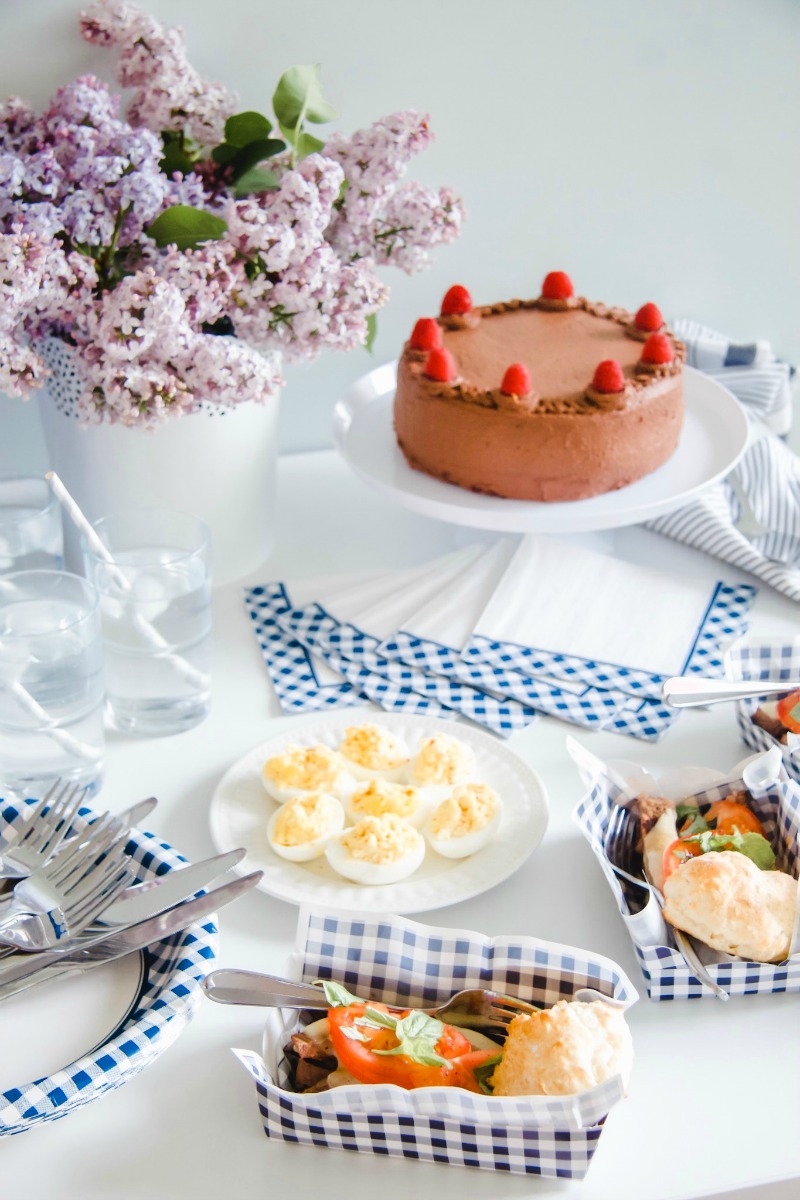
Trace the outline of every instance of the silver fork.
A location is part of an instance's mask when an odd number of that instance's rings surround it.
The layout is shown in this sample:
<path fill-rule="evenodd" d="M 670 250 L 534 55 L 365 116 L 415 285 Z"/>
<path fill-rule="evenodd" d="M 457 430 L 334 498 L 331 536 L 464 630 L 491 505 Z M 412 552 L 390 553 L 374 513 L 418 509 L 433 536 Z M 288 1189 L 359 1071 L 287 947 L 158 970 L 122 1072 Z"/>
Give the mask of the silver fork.
<path fill-rule="evenodd" d="M 84 786 L 64 783 L 58 794 L 54 795 L 62 781 L 56 780 L 43 798 L 34 808 L 14 837 L 5 843 L 0 851 L 0 879 L 21 879 L 29 875 L 47 862 L 58 849 L 70 828 L 88 788 Z"/>
<path fill-rule="evenodd" d="M 321 986 L 282 979 L 275 976 L 234 969 L 220 969 L 210 973 L 203 982 L 203 990 L 208 997 L 217 1003 L 325 1010 L 330 1007 Z M 515 1016 L 540 1012 L 542 1007 L 487 989 L 463 989 L 438 1006 L 420 1010 L 449 1024 L 476 1030 L 503 1031 Z M 600 999 L 614 1006 L 625 1006 L 622 1002 L 590 988 L 582 988 L 574 992 L 574 998 L 590 1001 Z M 410 1006 L 386 1005 L 391 1011 L 404 1011 Z"/>
<path fill-rule="evenodd" d="M 76 936 L 91 924 L 102 911 L 134 879 L 129 857 L 125 853 L 128 831 L 120 832 L 119 821 L 109 814 L 91 826 L 40 869 L 18 883 L 0 911 L 0 942 L 28 951 L 45 950 Z"/>
<path fill-rule="evenodd" d="M 606 858 L 615 873 L 630 883 L 649 892 L 663 912 L 664 900 L 662 893 L 646 876 L 643 865 L 641 875 L 637 876 L 626 870 L 619 862 L 633 863 L 637 840 L 636 823 L 630 810 L 620 805 L 615 805 L 611 812 L 606 832 L 605 845 Z M 716 982 L 700 959 L 689 937 L 682 931 L 669 925 L 677 948 L 698 980 L 705 984 L 719 1000 L 729 1000 L 729 994 Z"/>

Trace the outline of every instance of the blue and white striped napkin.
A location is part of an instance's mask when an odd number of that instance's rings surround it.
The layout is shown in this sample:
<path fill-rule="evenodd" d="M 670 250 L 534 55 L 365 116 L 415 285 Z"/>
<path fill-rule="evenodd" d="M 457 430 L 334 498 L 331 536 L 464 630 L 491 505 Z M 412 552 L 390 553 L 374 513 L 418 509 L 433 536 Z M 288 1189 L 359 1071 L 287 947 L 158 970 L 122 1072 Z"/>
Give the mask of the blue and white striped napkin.
<path fill-rule="evenodd" d="M 724 385 L 741 401 L 751 420 L 751 439 L 746 451 L 731 475 L 679 510 L 647 523 L 647 527 L 705 552 L 750 573 L 795 601 L 800 601 L 800 460 L 779 438 L 791 428 L 793 367 L 776 359 L 765 342 L 742 347 L 733 345 L 721 334 L 690 321 L 680 319 L 673 328 L 687 342 L 688 362 Z M 751 532 L 744 523 L 742 495 L 764 532 Z"/>

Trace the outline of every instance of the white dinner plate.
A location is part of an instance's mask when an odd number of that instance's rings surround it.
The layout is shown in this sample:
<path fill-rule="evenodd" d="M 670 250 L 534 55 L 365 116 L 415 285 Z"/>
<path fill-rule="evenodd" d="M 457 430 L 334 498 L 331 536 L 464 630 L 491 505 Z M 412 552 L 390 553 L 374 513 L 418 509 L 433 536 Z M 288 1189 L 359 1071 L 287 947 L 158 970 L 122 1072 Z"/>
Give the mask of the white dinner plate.
<path fill-rule="evenodd" d="M 214 963 L 218 933 L 212 916 L 179 933 L 153 943 L 144 950 L 78 974 L 56 978 L 3 1000 L 0 1010 L 0 1136 L 20 1133 L 40 1123 L 58 1119 L 126 1083 L 157 1059 L 185 1029 L 201 997 L 201 982 Z M 133 829 L 126 845 L 136 882 L 143 882 L 186 863 L 173 848 L 150 832 Z M 0 832 L 23 826 L 29 801 L 7 801 L 0 802 Z M 83 807 L 75 821 L 76 827 L 94 818 L 91 808 Z"/>
<path fill-rule="evenodd" d="M 46 986 L 28 989 L 2 1002 L 2 1033 L 0 1037 L 0 1093 L 7 1092 L 24 1080 L 39 1080 L 55 1074 L 66 1065 L 91 1054 L 108 1041 L 129 1015 L 139 996 L 144 978 L 144 959 L 142 953 L 135 953 L 80 975 L 57 979 Z"/>
<path fill-rule="evenodd" d="M 390 362 L 360 378 L 335 406 L 333 428 L 334 444 L 351 469 L 369 484 L 411 510 L 451 523 L 501 532 L 578 533 L 637 524 L 675 510 L 729 473 L 746 448 L 748 432 L 747 416 L 736 398 L 721 384 L 693 368 L 685 368 L 685 418 L 677 451 L 661 468 L 629 486 L 590 499 L 553 503 L 504 499 L 475 493 L 435 479 L 410 467 L 397 444 L 393 426 L 393 405 L 397 365 Z"/>
<path fill-rule="evenodd" d="M 496 886 L 518 870 L 544 837 L 548 816 L 548 798 L 538 774 L 500 741 L 480 731 L 425 717 L 381 714 L 353 708 L 346 713 L 314 718 L 306 725 L 293 727 L 252 750 L 230 768 L 214 792 L 210 812 L 210 831 L 219 852 L 242 846 L 248 853 L 235 869 L 244 874 L 260 868 L 264 873 L 258 888 L 289 903 L 344 909 L 402 914 L 426 911 L 463 901 Z M 266 833 L 268 820 L 277 807 L 262 786 L 260 775 L 265 760 L 292 744 L 308 745 L 321 742 L 335 749 L 347 727 L 368 721 L 385 727 L 406 741 L 413 755 L 423 738 L 439 732 L 459 738 L 473 749 L 477 763 L 476 778 L 496 791 L 504 804 L 499 834 L 483 849 L 465 860 L 444 859 L 429 849 L 421 867 L 406 880 L 396 884 L 372 886 L 356 885 L 334 873 L 324 857 L 305 863 L 289 863 L 271 850 Z"/>

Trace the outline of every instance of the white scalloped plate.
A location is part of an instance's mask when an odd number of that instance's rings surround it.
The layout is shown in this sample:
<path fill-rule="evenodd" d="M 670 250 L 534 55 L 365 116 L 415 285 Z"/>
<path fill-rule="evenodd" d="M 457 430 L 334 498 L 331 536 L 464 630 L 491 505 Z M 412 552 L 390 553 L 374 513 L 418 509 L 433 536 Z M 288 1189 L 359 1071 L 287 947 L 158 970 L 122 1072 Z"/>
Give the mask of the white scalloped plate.
<path fill-rule="evenodd" d="M 353 708 L 346 713 L 314 718 L 306 725 L 292 727 L 249 752 L 229 769 L 213 795 L 210 813 L 210 835 L 220 852 L 240 846 L 248 852 L 235 869 L 243 874 L 260 868 L 264 873 L 258 889 L 290 903 L 353 910 L 407 914 L 431 910 L 475 897 L 502 882 L 518 870 L 543 839 L 548 819 L 548 797 L 538 773 L 500 741 L 476 729 L 424 717 L 382 714 Z M 429 850 L 421 867 L 410 878 L 394 885 L 360 886 L 338 876 L 323 858 L 307 863 L 290 863 L 276 855 L 267 842 L 266 825 L 276 806 L 264 790 L 259 777 L 264 761 L 292 743 L 307 744 L 322 742 L 335 748 L 347 727 L 366 721 L 386 727 L 407 742 L 412 753 L 424 738 L 440 731 L 459 738 L 473 749 L 477 762 L 476 778 L 492 787 L 503 800 L 503 816 L 498 834 L 490 844 L 470 858 L 448 861 Z"/>

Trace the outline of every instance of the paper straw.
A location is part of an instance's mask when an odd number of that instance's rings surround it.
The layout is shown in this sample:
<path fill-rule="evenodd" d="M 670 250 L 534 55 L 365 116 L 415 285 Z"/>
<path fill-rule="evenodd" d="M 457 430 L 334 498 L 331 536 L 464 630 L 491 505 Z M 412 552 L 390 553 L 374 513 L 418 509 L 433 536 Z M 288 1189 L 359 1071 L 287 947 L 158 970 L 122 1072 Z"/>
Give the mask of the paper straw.
<path fill-rule="evenodd" d="M 129 593 L 132 589 L 131 582 L 115 561 L 112 555 L 61 480 L 54 471 L 47 471 L 45 478 L 54 494 L 75 525 L 84 536 L 91 550 L 111 568 L 110 574 L 121 591 Z M 209 687 L 209 676 L 195 668 L 186 660 L 171 650 L 170 645 L 148 620 L 140 614 L 133 613 L 133 624 L 139 634 L 155 649 L 163 653 L 164 659 L 172 664 L 189 683 L 203 689 Z"/>
<path fill-rule="evenodd" d="M 20 681 L 16 680 L 8 684 L 8 689 L 24 708 L 41 723 L 35 732 L 43 734 L 55 742 L 74 757 L 87 761 L 98 762 L 102 756 L 101 752 L 87 743 L 80 741 L 56 724 L 53 717 L 47 713 Z"/>

